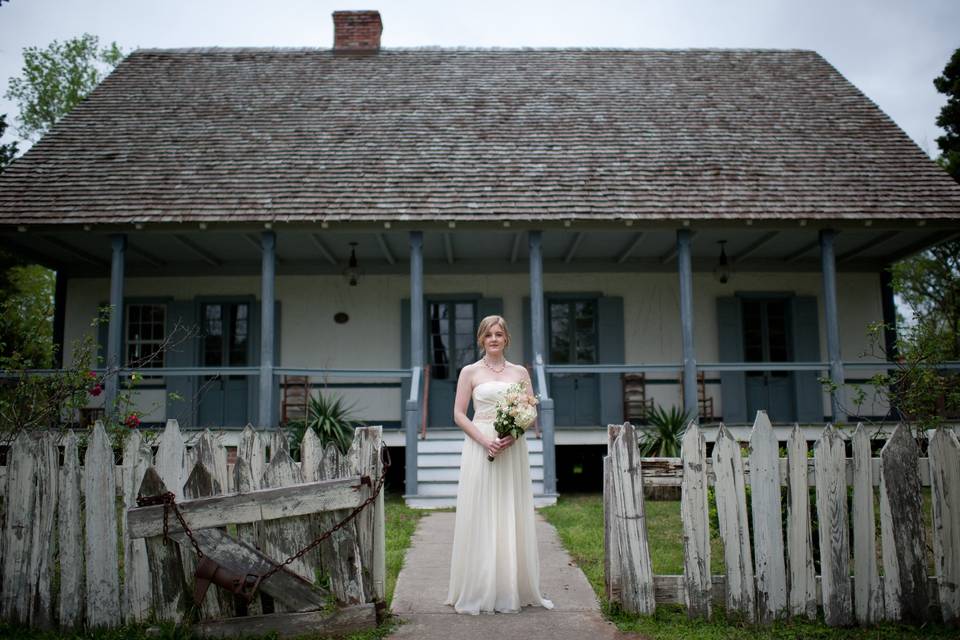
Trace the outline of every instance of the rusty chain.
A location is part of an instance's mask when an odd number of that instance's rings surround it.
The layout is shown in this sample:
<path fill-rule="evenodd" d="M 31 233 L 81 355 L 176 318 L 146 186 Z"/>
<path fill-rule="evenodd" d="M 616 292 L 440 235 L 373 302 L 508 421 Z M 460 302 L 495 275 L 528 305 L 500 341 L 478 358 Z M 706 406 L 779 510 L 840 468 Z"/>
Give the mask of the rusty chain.
<path fill-rule="evenodd" d="M 368 506 L 376 500 L 384 485 L 387 471 L 390 467 L 391 461 L 389 450 L 385 445 L 381 445 L 379 454 L 381 465 L 381 473 L 374 488 L 369 474 L 361 476 L 359 488 L 365 485 L 373 487 L 372 493 L 345 517 L 300 550 L 280 563 L 274 563 L 273 567 L 256 581 L 257 587 L 274 574 L 306 554 L 354 519 Z M 185 534 L 194 548 L 199 558 L 203 559 L 204 555 L 192 531 L 187 524 L 176 502 L 175 493 L 167 492 L 157 496 L 145 496 L 137 498 L 137 506 L 164 506 L 163 517 L 164 517 L 163 538 L 165 544 L 171 539 L 169 535 L 169 511 L 172 509 Z M 256 591 L 256 587 L 249 595 L 251 599 Z"/>

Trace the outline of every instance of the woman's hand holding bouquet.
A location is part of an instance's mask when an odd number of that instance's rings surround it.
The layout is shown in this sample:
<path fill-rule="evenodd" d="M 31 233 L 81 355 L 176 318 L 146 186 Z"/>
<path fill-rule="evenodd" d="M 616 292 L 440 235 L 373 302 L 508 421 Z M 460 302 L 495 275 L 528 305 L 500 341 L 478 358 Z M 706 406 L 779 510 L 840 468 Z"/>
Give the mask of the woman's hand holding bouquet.
<path fill-rule="evenodd" d="M 508 386 L 503 398 L 497 405 L 496 417 L 494 421 L 494 427 L 499 438 L 511 436 L 518 440 L 525 432 L 534 422 L 537 416 L 536 406 L 538 402 L 537 398 L 525 392 L 526 382 L 522 381 Z M 493 462 L 494 456 L 488 455 L 488 460 Z"/>

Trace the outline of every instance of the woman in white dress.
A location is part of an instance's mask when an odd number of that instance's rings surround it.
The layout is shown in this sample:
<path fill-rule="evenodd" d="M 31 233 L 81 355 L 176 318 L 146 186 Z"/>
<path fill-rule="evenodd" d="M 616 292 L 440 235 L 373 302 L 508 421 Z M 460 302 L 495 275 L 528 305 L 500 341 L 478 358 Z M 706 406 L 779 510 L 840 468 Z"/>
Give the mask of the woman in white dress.
<path fill-rule="evenodd" d="M 458 613 L 518 612 L 523 605 L 534 605 L 552 609 L 553 604 L 540 594 L 539 565 L 527 445 L 524 437 L 515 441 L 512 437 L 498 438 L 493 423 L 496 413 L 496 404 L 510 384 L 525 380 L 528 392 L 533 392 L 529 376 L 524 367 L 507 362 L 503 354 L 510 340 L 506 321 L 500 316 L 486 316 L 479 324 L 477 339 L 483 355 L 479 361 L 463 368 L 458 379 L 454 410 L 454 421 L 466 434 L 462 453 L 449 588 L 446 604 L 453 606 Z M 466 416 L 467 406 L 472 397 L 474 408 L 473 420 Z"/>

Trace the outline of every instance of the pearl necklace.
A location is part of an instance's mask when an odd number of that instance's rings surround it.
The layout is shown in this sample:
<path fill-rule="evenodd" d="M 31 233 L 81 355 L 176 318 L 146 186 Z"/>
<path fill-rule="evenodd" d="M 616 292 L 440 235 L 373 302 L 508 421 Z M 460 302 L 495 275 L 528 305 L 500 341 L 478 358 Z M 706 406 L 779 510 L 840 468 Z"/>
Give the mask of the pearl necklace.
<path fill-rule="evenodd" d="M 485 367 L 486 367 L 495 373 L 499 374 L 503 372 L 506 366 L 506 362 L 504 361 L 503 365 L 498 369 L 495 368 L 488 363 L 485 357 L 483 356 L 482 361 Z"/>

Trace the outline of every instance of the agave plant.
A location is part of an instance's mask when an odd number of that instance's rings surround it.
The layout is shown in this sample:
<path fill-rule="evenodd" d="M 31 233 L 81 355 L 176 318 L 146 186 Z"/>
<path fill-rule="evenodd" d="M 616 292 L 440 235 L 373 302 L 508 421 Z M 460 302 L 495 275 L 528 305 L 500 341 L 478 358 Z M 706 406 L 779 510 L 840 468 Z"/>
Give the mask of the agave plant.
<path fill-rule="evenodd" d="M 668 411 L 661 407 L 655 405 L 647 416 L 648 424 L 639 440 L 639 447 L 642 457 L 679 457 L 681 450 L 681 440 L 689 420 L 689 414 L 674 406 Z"/>
<path fill-rule="evenodd" d="M 353 441 L 355 428 L 365 424 L 355 417 L 355 405 L 345 403 L 341 397 L 320 393 L 317 397 L 311 396 L 309 401 L 306 421 L 298 421 L 290 425 L 292 433 L 291 454 L 296 456 L 306 428 L 312 428 L 320 440 L 322 447 L 332 442 L 342 453 L 346 453 Z"/>

